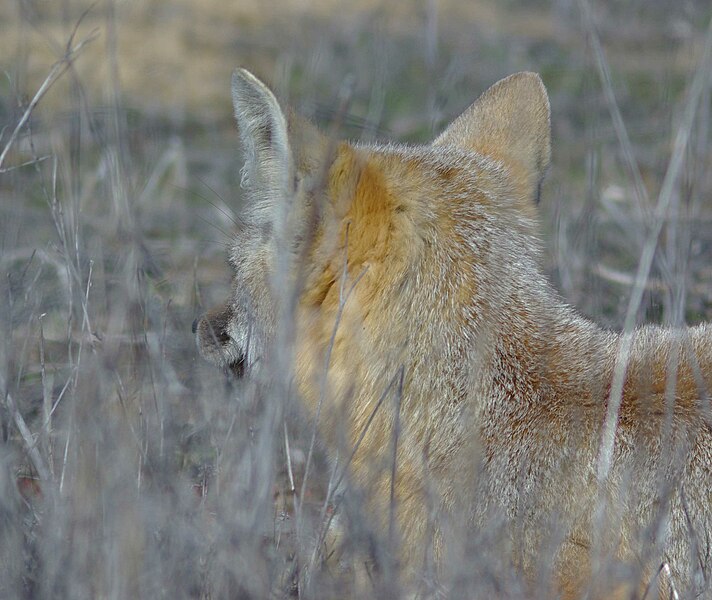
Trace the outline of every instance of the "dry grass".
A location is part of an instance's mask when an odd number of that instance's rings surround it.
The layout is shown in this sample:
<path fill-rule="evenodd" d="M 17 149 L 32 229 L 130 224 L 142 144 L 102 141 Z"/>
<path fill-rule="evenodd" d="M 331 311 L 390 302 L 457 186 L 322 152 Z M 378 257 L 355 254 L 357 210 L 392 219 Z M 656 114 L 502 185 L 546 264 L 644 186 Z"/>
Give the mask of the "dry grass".
<path fill-rule="evenodd" d="M 269 415 L 264 398 L 291 395 L 284 382 L 235 384 L 198 360 L 189 326 L 195 316 L 228 293 L 224 250 L 240 202 L 238 145 L 231 118 L 228 83 L 232 67 L 243 63 L 274 83 L 281 95 L 324 124 L 334 117 L 337 94 L 348 75 L 355 80 L 344 132 L 352 137 L 426 140 L 495 79 L 520 69 L 541 71 L 553 100 L 554 156 L 541 207 L 549 254 L 548 270 L 566 297 L 604 325 L 622 327 L 629 304 L 635 320 L 694 323 L 711 317 L 712 188 L 708 85 L 699 90 L 699 108 L 686 116 L 684 108 L 700 57 L 710 10 L 705 2 L 593 2 L 589 21 L 574 3 L 429 0 L 413 3 L 306 1 L 101 3 L 93 6 L 76 29 L 73 44 L 98 33 L 33 107 L 31 101 L 65 51 L 86 3 L 0 0 L 0 289 L 0 597 L 284 597 L 334 597 L 348 594 L 332 573 L 312 572 L 312 586 L 297 589 L 292 506 L 309 451 L 309 431 L 292 405 L 277 427 L 261 427 Z M 316 540 L 331 509 L 325 504 L 330 474 L 318 455 L 302 498 L 304 536 Z M 642 287 L 634 285 L 656 198 L 668 198 L 670 208 L 657 216 L 661 232 Z M 493 558 L 482 553 L 479 573 L 451 591 L 455 597 L 486 597 Z M 681 158 L 680 173 L 662 190 L 671 157 Z M 675 134 L 689 116 L 690 136 L 676 149 Z M 354 546 L 369 526 L 353 523 Z M 512 573 L 508 593 L 517 597 L 518 583 Z M 630 304 L 634 288 L 643 294 Z"/>

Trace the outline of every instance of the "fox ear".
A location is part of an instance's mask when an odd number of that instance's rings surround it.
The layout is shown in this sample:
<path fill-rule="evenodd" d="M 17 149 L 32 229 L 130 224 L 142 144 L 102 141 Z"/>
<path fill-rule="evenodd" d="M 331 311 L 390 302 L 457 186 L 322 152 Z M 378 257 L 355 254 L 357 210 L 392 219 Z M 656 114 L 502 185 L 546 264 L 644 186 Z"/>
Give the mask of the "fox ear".
<path fill-rule="evenodd" d="M 550 108 L 548 96 L 542 80 L 536 73 L 521 72 L 500 80 L 485 92 L 432 143 L 436 145 L 448 145 L 455 146 L 503 161 L 513 168 L 513 173 L 523 186 L 525 194 L 531 199 L 538 201 L 539 189 L 542 179 L 549 164 L 551 151 L 550 130 Z"/>
<path fill-rule="evenodd" d="M 239 128 L 245 155 L 245 164 L 242 171 L 242 184 L 257 189 L 273 198 L 288 191 L 292 172 L 292 162 L 287 131 L 286 119 L 276 99 L 268 87 L 246 69 L 241 68 L 234 71 L 232 78 L 232 97 L 235 117 Z"/>

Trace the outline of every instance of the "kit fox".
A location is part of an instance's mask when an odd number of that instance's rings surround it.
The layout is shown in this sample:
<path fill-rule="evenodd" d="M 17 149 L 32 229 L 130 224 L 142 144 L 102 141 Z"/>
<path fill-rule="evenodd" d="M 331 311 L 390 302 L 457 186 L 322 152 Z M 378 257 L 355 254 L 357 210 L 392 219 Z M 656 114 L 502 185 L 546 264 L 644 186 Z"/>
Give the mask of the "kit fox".
<path fill-rule="evenodd" d="M 712 383 L 712 327 L 706 325 L 676 330 L 646 325 L 627 338 L 581 317 L 558 296 L 541 271 L 536 202 L 550 158 L 550 108 L 545 86 L 535 73 L 518 73 L 496 83 L 428 145 L 337 143 L 291 112 L 284 113 L 270 90 L 248 71 L 239 68 L 232 77 L 233 104 L 247 160 L 242 170 L 246 204 L 229 256 L 234 276 L 232 297 L 197 321 L 197 339 L 202 356 L 239 374 L 253 365 L 268 365 L 278 337 L 292 350 L 291 363 L 301 399 L 332 456 L 350 457 L 347 475 L 381 525 L 394 510 L 403 577 L 413 579 L 430 552 L 443 579 L 454 552 L 502 552 L 533 583 L 542 563 L 551 564 L 552 596 L 631 597 L 654 580 L 685 595 L 709 594 L 712 569 L 712 421 L 708 391 Z M 621 347 L 630 341 L 622 393 L 614 398 L 614 373 Z M 601 470 L 604 425 L 613 417 L 616 431 L 608 468 Z M 612 557 L 626 568 L 601 576 L 601 557 Z M 488 528 L 498 533 L 478 546 Z"/>

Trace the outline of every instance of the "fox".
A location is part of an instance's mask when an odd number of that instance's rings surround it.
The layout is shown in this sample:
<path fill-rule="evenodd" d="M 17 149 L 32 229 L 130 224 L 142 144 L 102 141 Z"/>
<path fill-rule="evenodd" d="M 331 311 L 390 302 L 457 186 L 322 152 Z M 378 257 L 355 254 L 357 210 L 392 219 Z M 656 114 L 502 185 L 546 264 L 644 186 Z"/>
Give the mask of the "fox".
<path fill-rule="evenodd" d="M 417 587 L 429 555 L 444 586 L 454 563 L 482 561 L 488 552 L 507 557 L 502 564 L 523 577 L 523 596 L 496 582 L 487 597 L 589 598 L 712 597 L 712 325 L 672 328 L 646 324 L 626 333 L 608 330 L 579 314 L 556 291 L 543 272 L 538 201 L 551 157 L 551 107 L 543 80 L 533 72 L 516 73 L 494 84 L 427 145 L 339 141 L 287 107 L 284 111 L 269 87 L 243 67 L 232 76 L 232 100 L 245 158 L 241 173 L 244 200 L 239 227 L 231 244 L 232 292 L 226 303 L 205 313 L 193 324 L 200 355 L 239 376 L 269 367 L 270 357 L 289 348 L 288 361 L 302 407 L 315 422 L 327 455 L 347 460 L 348 484 L 359 491 L 375 531 L 396 530 L 395 560 L 403 580 Z M 486 581 L 504 580 L 504 573 L 488 572 Z"/>

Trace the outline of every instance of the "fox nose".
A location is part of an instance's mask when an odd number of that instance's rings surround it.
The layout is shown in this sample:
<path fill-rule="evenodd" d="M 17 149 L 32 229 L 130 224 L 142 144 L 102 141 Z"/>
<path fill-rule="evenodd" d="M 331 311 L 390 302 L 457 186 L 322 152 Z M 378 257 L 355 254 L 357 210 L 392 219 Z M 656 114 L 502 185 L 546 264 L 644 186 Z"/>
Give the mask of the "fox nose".
<path fill-rule="evenodd" d="M 197 318 L 193 320 L 191 328 L 193 334 L 195 334 L 197 331 L 198 324 L 200 319 L 200 317 Z"/>

